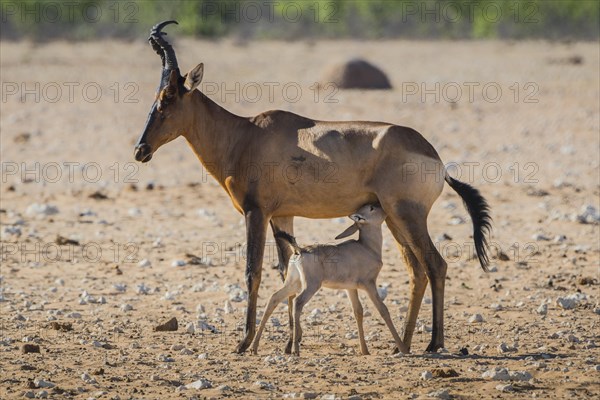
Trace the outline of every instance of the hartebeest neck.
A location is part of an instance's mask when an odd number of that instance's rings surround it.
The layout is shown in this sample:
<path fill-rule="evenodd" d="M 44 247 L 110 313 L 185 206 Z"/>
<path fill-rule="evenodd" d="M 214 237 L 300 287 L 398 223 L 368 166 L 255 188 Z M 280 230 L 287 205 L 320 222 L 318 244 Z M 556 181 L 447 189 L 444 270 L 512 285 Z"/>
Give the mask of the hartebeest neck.
<path fill-rule="evenodd" d="M 184 135 L 191 147 L 206 169 L 212 175 L 223 185 L 229 171 L 233 172 L 239 157 L 238 153 L 243 147 L 243 141 L 248 137 L 247 133 L 253 126 L 246 118 L 238 116 L 228 111 L 214 102 L 197 89 L 192 93 L 193 113 L 191 120 L 191 125 Z"/>
<path fill-rule="evenodd" d="M 381 225 L 377 226 L 373 225 L 365 225 L 360 228 L 358 241 L 365 246 L 371 250 L 381 259 L 382 255 L 382 241 L 383 241 Z"/>

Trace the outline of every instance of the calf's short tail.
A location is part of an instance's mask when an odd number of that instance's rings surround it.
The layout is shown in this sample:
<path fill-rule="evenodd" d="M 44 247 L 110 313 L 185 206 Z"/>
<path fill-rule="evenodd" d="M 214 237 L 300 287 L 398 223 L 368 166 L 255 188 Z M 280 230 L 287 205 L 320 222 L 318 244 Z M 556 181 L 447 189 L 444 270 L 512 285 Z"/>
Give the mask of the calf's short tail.
<path fill-rule="evenodd" d="M 291 235 L 283 231 L 278 231 L 274 236 L 277 243 L 281 246 L 287 246 L 292 248 L 294 254 L 298 255 L 301 253 L 301 249 L 299 245 L 297 243 L 294 236 Z"/>

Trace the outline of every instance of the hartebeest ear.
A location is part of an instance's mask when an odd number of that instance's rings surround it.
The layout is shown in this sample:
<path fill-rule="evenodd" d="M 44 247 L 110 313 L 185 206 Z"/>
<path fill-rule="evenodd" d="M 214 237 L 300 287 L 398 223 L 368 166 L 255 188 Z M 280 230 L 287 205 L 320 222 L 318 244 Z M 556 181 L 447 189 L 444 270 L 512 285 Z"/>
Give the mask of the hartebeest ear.
<path fill-rule="evenodd" d="M 184 85 L 187 90 L 191 91 L 195 89 L 201 82 L 203 77 L 204 67 L 203 63 L 201 63 L 187 73 Z"/>

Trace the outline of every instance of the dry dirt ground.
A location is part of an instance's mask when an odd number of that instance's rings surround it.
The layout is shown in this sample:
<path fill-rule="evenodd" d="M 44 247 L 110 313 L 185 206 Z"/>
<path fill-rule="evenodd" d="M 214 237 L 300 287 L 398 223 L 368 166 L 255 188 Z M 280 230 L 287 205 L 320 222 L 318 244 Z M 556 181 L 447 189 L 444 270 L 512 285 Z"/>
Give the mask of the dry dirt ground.
<path fill-rule="evenodd" d="M 410 356 L 389 356 L 393 339 L 367 299 L 365 327 L 372 356 L 359 356 L 355 323 L 344 292 L 324 289 L 310 302 L 303 317 L 305 332 L 300 358 L 282 354 L 287 336 L 287 307 L 281 304 L 261 341 L 260 355 L 231 353 L 241 336 L 244 311 L 244 224 L 220 187 L 205 173 L 182 138 L 160 149 L 148 165 L 133 162 L 133 146 L 142 128 L 159 78 L 159 59 L 144 41 L 33 44 L 1 42 L 1 235 L 0 397 L 100 398 L 374 398 L 590 398 L 600 395 L 599 314 L 599 52 L 597 43 L 497 42 L 269 42 L 195 41 L 177 40 L 176 50 L 184 72 L 201 61 L 205 63 L 204 90 L 216 101 L 236 114 L 251 115 L 270 109 L 285 109 L 319 119 L 380 120 L 413 127 L 430 140 L 457 177 L 478 187 L 490 202 L 494 220 L 492 273 L 483 273 L 472 257 L 470 222 L 458 196 L 447 187 L 430 213 L 429 231 L 448 262 L 446 309 L 446 351 L 432 355 L 423 352 L 430 339 L 431 299 L 426 292 Z M 388 91 L 322 91 L 316 99 L 314 85 L 330 62 L 358 56 L 368 58 L 387 72 L 395 89 Z M 384 266 L 379 279 L 396 326 L 401 329 L 408 300 L 408 275 L 389 231 L 384 227 Z M 299 243 L 329 242 L 349 224 L 348 219 L 297 220 L 296 231 Z M 274 264 L 276 256 L 270 235 L 259 297 L 260 310 L 280 283 Z M 175 316 L 180 324 L 177 332 L 155 332 L 153 328 Z M 438 368 L 452 368 L 458 376 L 437 378 Z M 185 386 L 202 379 L 209 388 L 197 389 Z M 40 353 L 22 353 L 27 345 L 39 345 Z"/>

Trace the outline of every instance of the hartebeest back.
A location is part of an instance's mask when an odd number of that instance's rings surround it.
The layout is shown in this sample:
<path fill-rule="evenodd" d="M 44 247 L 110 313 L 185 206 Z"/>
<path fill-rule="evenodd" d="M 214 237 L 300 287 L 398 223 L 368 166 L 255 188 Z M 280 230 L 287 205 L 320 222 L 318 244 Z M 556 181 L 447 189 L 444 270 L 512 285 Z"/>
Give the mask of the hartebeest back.
<path fill-rule="evenodd" d="M 404 327 L 403 343 L 410 347 L 418 313 L 428 280 L 432 288 L 433 310 L 432 339 L 426 350 L 434 351 L 444 346 L 443 319 L 444 288 L 447 266 L 431 240 L 427 228 L 427 215 L 447 182 L 462 197 L 472 218 L 476 253 L 484 270 L 488 264 L 486 234 L 491 226 L 487 203 L 475 188 L 449 177 L 435 149 L 416 130 L 387 123 L 375 122 L 330 122 L 313 120 L 286 111 L 271 111 L 249 118 L 233 115 L 196 90 L 203 76 L 203 63 L 181 77 L 173 49 L 163 37 L 162 28 L 173 21 L 165 21 L 153 27 L 149 41 L 162 59 L 161 82 L 145 126 L 135 149 L 135 159 L 147 163 L 159 147 L 180 136 L 184 136 L 202 163 L 227 192 L 235 208 L 245 216 L 248 253 L 245 272 L 248 291 L 245 336 L 236 349 L 239 353 L 245 351 L 251 343 L 255 332 L 257 296 L 261 278 L 263 253 L 269 222 L 274 233 L 281 231 L 293 234 L 293 217 L 328 218 L 349 215 L 364 204 L 379 202 L 387 215 L 386 223 L 403 252 L 410 278 L 410 303 Z M 303 179 L 292 179 L 280 170 L 289 166 L 306 171 Z M 281 274 L 289 261 L 289 249 L 278 246 Z M 324 179 L 321 172 L 333 169 L 336 173 Z M 291 340 L 286 350 L 291 351 Z"/>

